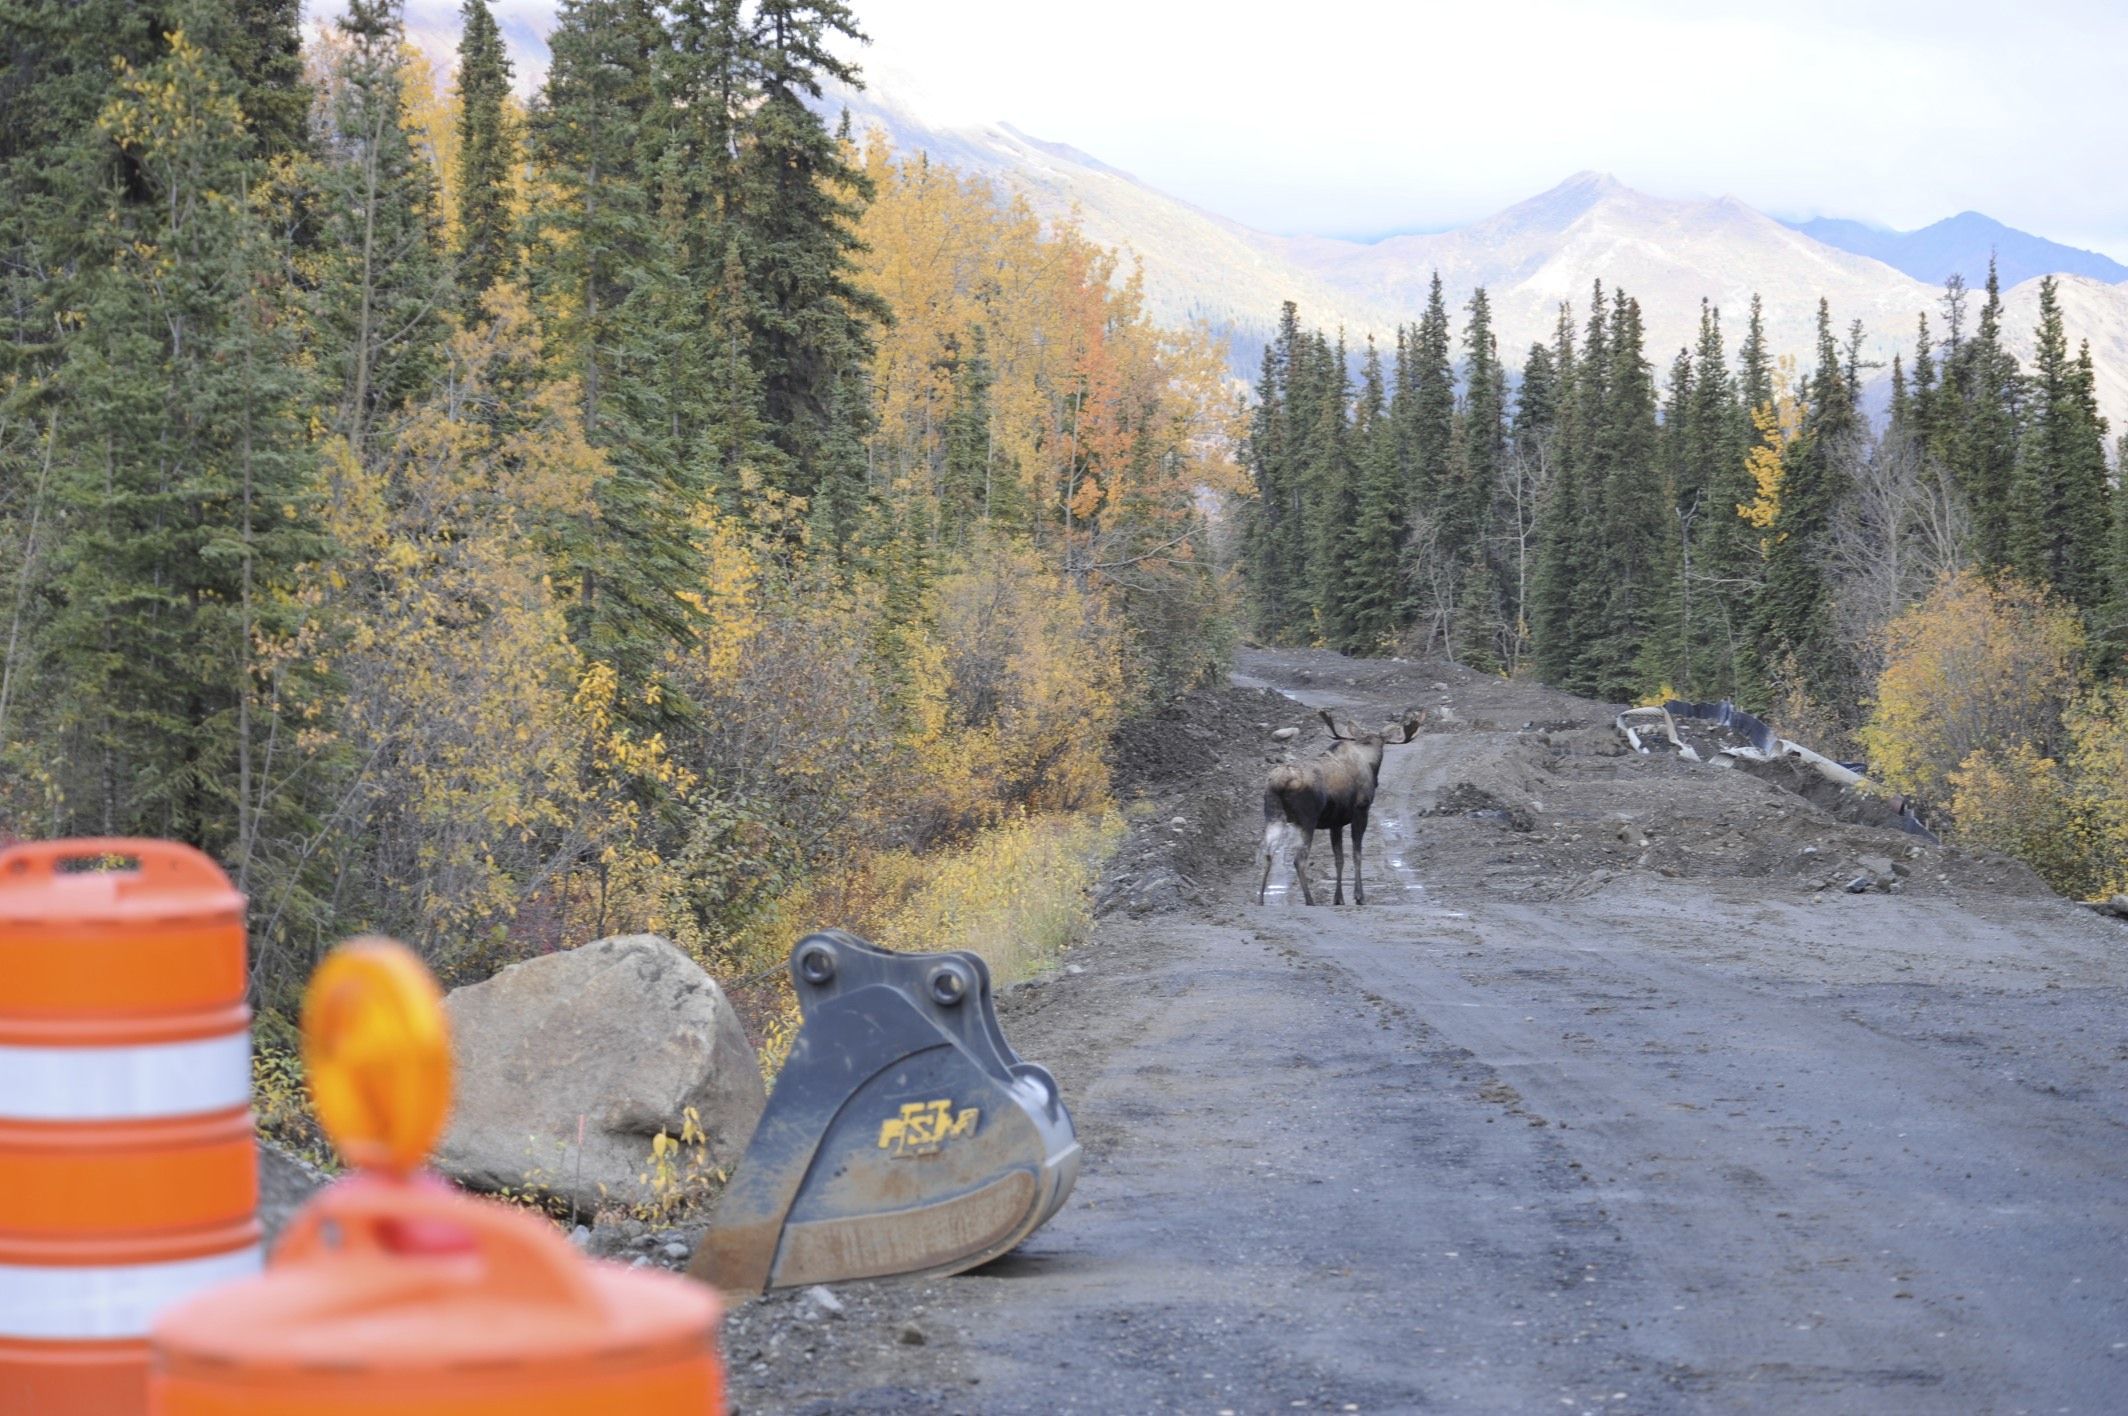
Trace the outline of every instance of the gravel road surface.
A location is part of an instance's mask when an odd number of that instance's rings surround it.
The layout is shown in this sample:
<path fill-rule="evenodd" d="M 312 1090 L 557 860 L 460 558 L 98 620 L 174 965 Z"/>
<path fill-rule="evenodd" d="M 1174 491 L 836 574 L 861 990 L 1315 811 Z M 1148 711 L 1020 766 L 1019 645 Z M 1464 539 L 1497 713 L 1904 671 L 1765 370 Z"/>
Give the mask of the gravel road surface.
<path fill-rule="evenodd" d="M 959 1278 L 770 1297 L 733 1314 L 726 1344 L 741 1412 L 2124 1412 L 2128 1390 L 2128 927 L 2052 897 L 2014 865 L 1835 820 L 1748 772 L 1622 754 L 1604 706 L 1445 668 L 1254 651 L 1227 692 L 1167 724 L 1186 770 L 1118 769 L 1145 796 L 1099 931 L 1061 974 L 1008 995 L 1003 1020 L 1018 1050 L 1055 1070 L 1077 1119 L 1087 1165 L 1068 1207 L 1011 1257 Z M 1269 730 L 1296 725 L 1298 757 L 1328 742 L 1308 710 L 1325 706 L 1378 722 L 1418 706 L 1448 710 L 1417 744 L 1389 749 L 1367 853 L 1368 906 L 1303 908 L 1292 889 L 1254 905 L 1261 772 L 1285 750 Z M 1310 867 L 1327 899 L 1327 842 Z"/>

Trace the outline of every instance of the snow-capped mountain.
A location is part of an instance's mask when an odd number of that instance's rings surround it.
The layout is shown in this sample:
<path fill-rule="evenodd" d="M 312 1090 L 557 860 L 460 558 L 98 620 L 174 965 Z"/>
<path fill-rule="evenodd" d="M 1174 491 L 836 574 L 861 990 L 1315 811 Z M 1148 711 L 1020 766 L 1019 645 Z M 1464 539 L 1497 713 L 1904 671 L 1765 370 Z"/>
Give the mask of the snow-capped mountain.
<path fill-rule="evenodd" d="M 1823 243 L 1881 261 L 1916 278 L 1937 285 L 1955 271 L 1976 288 L 1982 283 L 1991 256 L 1995 259 L 2000 280 L 2009 287 L 2047 273 L 2086 276 L 2107 284 L 2128 281 L 2128 266 L 2098 252 L 2075 248 L 2012 228 L 1981 213 L 1968 211 L 1913 231 L 1894 231 L 1851 220 L 1821 218 L 1788 224 Z"/>
<path fill-rule="evenodd" d="M 1550 339 L 1561 301 L 1572 302 L 1578 328 L 1594 281 L 1625 290 L 1642 305 L 1649 358 L 1660 367 L 1695 337 L 1703 297 L 1721 309 L 1727 347 L 1734 353 L 1752 294 L 1761 296 L 1771 346 L 1807 365 L 1813 353 L 1818 301 L 1826 298 L 1839 336 L 1859 317 L 1868 356 L 1887 369 L 1894 350 L 1911 356 L 1917 316 L 1926 310 L 1941 337 L 1941 286 L 1773 219 L 1734 198 L 1678 200 L 1641 193 L 1600 172 L 1580 172 L 1542 194 L 1459 229 L 1368 242 L 1265 234 L 1177 199 L 1066 144 L 1035 139 L 1004 123 L 956 127 L 929 123 L 891 95 L 830 93 L 829 108 L 848 107 L 856 127 L 879 126 L 902 152 L 922 152 L 1024 192 L 1038 213 L 1051 220 L 1077 219 L 1089 237 L 1132 253 L 1143 269 L 1148 305 L 1164 321 L 1203 320 L 1232 339 L 1235 370 L 1247 377 L 1285 299 L 1298 302 L 1305 323 L 1344 329 L 1355 348 L 1369 335 L 1385 341 L 1423 309 L 1430 278 L 1438 270 L 1450 305 L 1459 312 L 1478 285 L 1490 293 L 1501 354 L 1515 368 L 1530 342 Z M 2128 428 L 2128 286 L 2070 272 L 2061 277 L 2061 298 L 2071 345 L 2088 338 L 2100 371 L 2100 399 L 2116 430 Z M 2039 285 L 2036 275 L 2005 292 L 2005 329 L 2012 350 L 2029 361 Z M 2068 248 L 2015 232 L 2025 253 Z"/>

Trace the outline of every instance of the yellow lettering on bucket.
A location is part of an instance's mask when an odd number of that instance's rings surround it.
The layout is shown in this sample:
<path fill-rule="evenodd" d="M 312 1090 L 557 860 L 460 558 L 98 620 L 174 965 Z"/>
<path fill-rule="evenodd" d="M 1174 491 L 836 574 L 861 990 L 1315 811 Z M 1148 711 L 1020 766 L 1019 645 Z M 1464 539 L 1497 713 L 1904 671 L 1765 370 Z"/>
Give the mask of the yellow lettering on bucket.
<path fill-rule="evenodd" d="M 889 1151 L 891 1158 L 906 1158 L 935 1154 L 949 1141 L 974 1134 L 980 1113 L 978 1108 L 968 1108 L 955 1113 L 950 1099 L 902 1104 L 899 1115 L 882 1121 L 877 1147 Z"/>

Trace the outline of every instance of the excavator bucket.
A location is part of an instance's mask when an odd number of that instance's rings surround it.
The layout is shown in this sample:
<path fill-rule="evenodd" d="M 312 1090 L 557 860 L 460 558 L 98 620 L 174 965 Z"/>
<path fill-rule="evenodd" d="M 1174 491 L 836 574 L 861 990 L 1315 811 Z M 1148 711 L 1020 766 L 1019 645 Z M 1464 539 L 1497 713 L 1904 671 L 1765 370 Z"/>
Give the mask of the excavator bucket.
<path fill-rule="evenodd" d="M 730 1294 L 897 1275 L 941 1276 L 972 1268 L 1010 1251 L 1060 1208 L 1076 1180 L 1080 1154 L 1072 1123 L 1051 1073 L 1014 1053 L 998 1025 L 987 964 L 972 952 L 899 954 L 840 930 L 802 938 L 792 953 L 791 972 L 804 1021 L 767 1106 L 688 1271 Z"/>

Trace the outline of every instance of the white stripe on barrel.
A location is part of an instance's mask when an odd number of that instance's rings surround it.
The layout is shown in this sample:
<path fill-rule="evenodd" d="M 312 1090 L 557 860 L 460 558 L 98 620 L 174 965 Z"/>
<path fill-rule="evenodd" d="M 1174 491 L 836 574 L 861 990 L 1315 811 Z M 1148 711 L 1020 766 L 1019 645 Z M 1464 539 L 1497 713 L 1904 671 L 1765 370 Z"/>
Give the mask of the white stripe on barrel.
<path fill-rule="evenodd" d="M 155 1316 L 174 1302 L 221 1283 L 257 1275 L 263 1268 L 261 1247 L 252 1244 L 240 1250 L 168 1263 L 134 1265 L 38 1267 L 0 1264 L 0 1338 L 39 1340 L 102 1340 L 146 1337 Z"/>
<path fill-rule="evenodd" d="M 109 1047 L 31 1047 L 0 1045 L 0 1120 L 89 1122 L 145 1119 L 205 1114 L 249 1105 L 251 1085 L 249 1029 L 224 1035 L 172 1043 Z"/>

